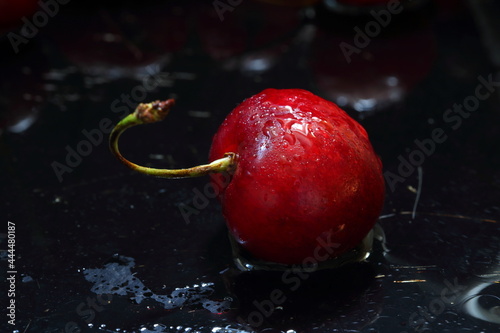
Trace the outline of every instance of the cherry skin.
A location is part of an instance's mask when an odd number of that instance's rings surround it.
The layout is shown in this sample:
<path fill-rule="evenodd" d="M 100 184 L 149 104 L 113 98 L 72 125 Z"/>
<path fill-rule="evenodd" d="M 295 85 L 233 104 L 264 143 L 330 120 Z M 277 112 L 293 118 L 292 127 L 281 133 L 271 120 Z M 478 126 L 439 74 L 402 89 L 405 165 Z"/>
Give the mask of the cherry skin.
<path fill-rule="evenodd" d="M 237 242 L 253 256 L 262 260 L 285 264 L 299 264 L 308 258 L 318 259 L 320 249 L 327 242 L 330 246 L 321 253 L 321 260 L 325 260 L 326 251 L 333 258 L 357 246 L 373 227 L 382 209 L 384 198 L 384 184 L 381 161 L 374 151 L 364 128 L 336 105 L 307 91 L 299 89 L 267 89 L 241 103 L 228 115 L 214 137 L 209 158 L 213 161 L 224 157 L 228 151 L 236 154 L 236 162 L 229 182 L 224 180 L 225 175 L 215 173 L 211 175 L 213 185 L 218 191 L 223 213 L 230 231 Z"/>

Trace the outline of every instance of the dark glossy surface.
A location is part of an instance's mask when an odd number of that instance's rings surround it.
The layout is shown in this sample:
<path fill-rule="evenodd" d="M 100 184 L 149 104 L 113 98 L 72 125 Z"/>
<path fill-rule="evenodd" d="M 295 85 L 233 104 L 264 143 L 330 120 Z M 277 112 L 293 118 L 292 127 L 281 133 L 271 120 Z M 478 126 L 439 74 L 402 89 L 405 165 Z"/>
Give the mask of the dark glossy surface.
<path fill-rule="evenodd" d="M 494 25 L 474 6 L 445 0 L 433 2 L 417 11 L 394 15 L 390 24 L 347 62 L 339 47 L 342 42 L 353 44 L 354 26 L 364 27 L 372 18 L 350 18 L 327 12 L 320 4 L 311 8 L 276 7 L 245 0 L 219 19 L 212 2 L 176 1 L 115 6 L 69 3 L 15 54 L 6 34 L 1 40 L 2 56 L 0 86 L 1 222 L 0 240 L 3 251 L 7 248 L 7 222 L 16 223 L 16 327 L 7 323 L 7 254 L 2 251 L 2 307 L 1 332 L 233 332 L 242 331 L 275 332 L 485 332 L 498 332 L 500 325 L 500 162 L 499 153 L 500 87 L 480 88 L 479 94 L 488 94 L 466 118 L 446 111 L 454 105 L 472 101 L 481 78 L 499 81 Z M 379 222 L 386 234 L 386 253 L 378 240 L 366 263 L 310 273 L 240 272 L 235 269 L 223 217 L 216 199 L 199 199 L 209 179 L 163 180 L 135 174 L 118 163 L 106 148 L 107 128 L 133 109 L 138 102 L 175 97 L 178 103 L 165 122 L 129 130 L 122 140 L 122 152 L 131 160 L 160 167 L 185 167 L 206 162 L 211 138 L 226 115 L 243 99 L 267 88 L 303 88 L 338 102 L 365 127 L 388 172 L 402 181 L 387 186 L 386 204 Z M 424 156 L 420 168 L 403 169 L 400 161 Z M 196 212 L 186 217 L 178 207 L 182 203 L 194 207 L 193 199 L 197 200 Z M 68 150 L 80 150 L 88 156 L 66 160 Z M 58 177 L 54 171 L 55 160 L 69 169 Z M 90 131 L 95 143 L 84 144 Z M 415 140 L 428 143 L 421 149 Z"/>

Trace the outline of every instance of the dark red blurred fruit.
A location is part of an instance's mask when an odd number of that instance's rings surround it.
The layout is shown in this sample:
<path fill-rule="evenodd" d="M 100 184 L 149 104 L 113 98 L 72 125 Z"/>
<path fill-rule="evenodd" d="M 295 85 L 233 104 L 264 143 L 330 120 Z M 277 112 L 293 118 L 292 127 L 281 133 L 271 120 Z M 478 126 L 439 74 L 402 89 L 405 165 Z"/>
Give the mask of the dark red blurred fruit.
<path fill-rule="evenodd" d="M 0 30 L 13 28 L 22 24 L 22 18 L 25 17 L 30 20 L 32 15 L 38 7 L 38 0 L 0 0 Z"/>

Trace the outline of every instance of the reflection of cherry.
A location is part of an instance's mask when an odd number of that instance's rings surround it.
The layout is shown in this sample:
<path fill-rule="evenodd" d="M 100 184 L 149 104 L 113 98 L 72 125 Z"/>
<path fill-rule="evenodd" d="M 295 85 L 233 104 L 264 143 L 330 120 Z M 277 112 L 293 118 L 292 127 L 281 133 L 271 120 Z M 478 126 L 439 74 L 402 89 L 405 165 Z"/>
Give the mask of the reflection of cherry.
<path fill-rule="evenodd" d="M 435 55 L 435 44 L 432 34 L 427 30 L 392 36 L 378 36 L 370 39 L 368 45 L 357 48 L 353 36 L 346 36 L 340 33 L 323 31 L 319 30 L 313 45 L 313 54 L 311 60 L 311 65 L 316 85 L 325 96 L 340 105 L 359 111 L 369 111 L 379 109 L 390 105 L 403 99 L 409 90 L 426 76 L 432 65 Z M 339 46 L 348 44 L 355 48 L 359 51 L 346 55 Z"/>
<path fill-rule="evenodd" d="M 317 262 L 336 257 L 357 246 L 373 227 L 379 215 L 384 199 L 384 182 L 381 170 L 382 166 L 371 145 L 365 130 L 336 105 L 304 90 L 296 89 L 267 89 L 243 102 L 229 114 L 214 137 L 210 154 L 211 164 L 188 169 L 174 170 L 151 169 L 132 164 L 119 153 L 117 144 L 119 136 L 126 128 L 136 125 L 161 120 L 173 104 L 172 100 L 140 105 L 135 112 L 121 121 L 111 133 L 110 140 L 111 149 L 124 164 L 139 172 L 167 178 L 192 177 L 218 172 L 212 175 L 213 186 L 221 201 L 224 215 L 232 235 L 239 244 L 256 258 L 275 263 L 298 264 L 309 258 Z M 219 174 L 224 171 L 229 172 L 230 176 Z"/>
<path fill-rule="evenodd" d="M 285 272 L 248 272 L 244 273 L 228 270 L 223 275 L 226 287 L 234 300 L 235 313 L 238 322 L 248 327 L 248 332 L 254 328 L 264 332 L 267 327 L 272 327 L 278 332 L 286 332 L 291 326 L 298 332 L 306 332 L 320 325 L 322 331 L 337 331 L 340 326 L 347 332 L 358 332 L 376 320 L 382 311 L 384 300 L 384 290 L 379 279 L 374 279 L 375 272 L 372 266 L 366 263 L 345 266 L 341 269 L 318 271 L 309 273 L 290 270 Z"/>

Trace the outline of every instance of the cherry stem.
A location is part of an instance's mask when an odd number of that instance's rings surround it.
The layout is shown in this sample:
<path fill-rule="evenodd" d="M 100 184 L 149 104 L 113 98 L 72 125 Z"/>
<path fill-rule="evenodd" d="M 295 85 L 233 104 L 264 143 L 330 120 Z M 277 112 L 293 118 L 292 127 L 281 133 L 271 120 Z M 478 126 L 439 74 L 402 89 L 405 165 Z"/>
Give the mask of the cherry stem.
<path fill-rule="evenodd" d="M 185 178 L 202 176 L 217 172 L 224 172 L 234 167 L 236 160 L 236 154 L 230 152 L 225 154 L 223 158 L 214 161 L 209 164 L 183 169 L 160 169 L 141 166 L 131 162 L 121 155 L 118 146 L 119 138 L 124 131 L 129 128 L 138 125 L 157 122 L 163 120 L 167 115 L 175 103 L 174 99 L 169 99 L 165 101 L 156 101 L 149 103 L 140 103 L 133 112 L 121 120 L 113 129 L 109 138 L 109 146 L 111 151 L 118 159 L 118 160 L 131 169 L 144 174 L 165 178 Z"/>

